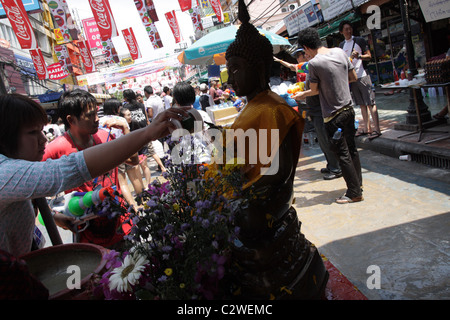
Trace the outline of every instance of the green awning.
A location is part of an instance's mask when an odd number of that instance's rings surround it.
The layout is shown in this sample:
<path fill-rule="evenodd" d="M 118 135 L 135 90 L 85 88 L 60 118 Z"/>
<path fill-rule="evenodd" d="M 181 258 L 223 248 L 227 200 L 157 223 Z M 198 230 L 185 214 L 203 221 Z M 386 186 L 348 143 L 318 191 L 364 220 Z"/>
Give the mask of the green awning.
<path fill-rule="evenodd" d="M 318 30 L 319 35 L 322 39 L 328 35 L 339 31 L 339 26 L 342 21 L 347 20 L 353 23 L 358 21 L 361 20 L 360 16 L 358 15 L 354 12 L 351 12 L 331 23 L 329 23 L 325 26 L 319 29 Z"/>

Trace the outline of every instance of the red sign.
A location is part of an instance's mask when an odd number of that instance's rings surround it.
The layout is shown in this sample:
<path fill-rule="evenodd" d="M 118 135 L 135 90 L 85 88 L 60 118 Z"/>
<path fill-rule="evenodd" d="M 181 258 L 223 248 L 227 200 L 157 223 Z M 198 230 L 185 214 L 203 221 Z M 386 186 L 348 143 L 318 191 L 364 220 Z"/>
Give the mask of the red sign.
<path fill-rule="evenodd" d="M 48 75 L 47 66 L 41 51 L 38 47 L 37 49 L 32 49 L 29 51 L 39 80 L 44 80 L 48 78 Z"/>
<path fill-rule="evenodd" d="M 28 17 L 27 13 L 21 0 L 0 0 L 13 29 L 22 49 L 34 49 L 38 47 L 36 38 L 32 27 Z"/>
<path fill-rule="evenodd" d="M 80 50 L 80 54 L 87 73 L 91 73 L 95 71 L 97 71 L 96 70 L 93 58 L 87 42 L 86 40 L 84 41 L 79 41 L 78 44 Z"/>
<path fill-rule="evenodd" d="M 129 49 L 129 51 L 133 60 L 138 60 L 136 59 L 142 58 L 142 56 L 138 45 L 132 28 L 128 28 L 123 30 L 122 29 L 123 36 L 126 43 Z"/>
<path fill-rule="evenodd" d="M 178 0 L 180 7 L 183 12 L 188 10 L 191 9 L 192 4 L 192 0 Z"/>
<path fill-rule="evenodd" d="M 178 43 L 181 41 L 181 36 L 179 27 L 174 10 L 165 13 L 166 18 L 170 27 L 175 38 L 175 42 Z"/>
<path fill-rule="evenodd" d="M 91 49 L 96 48 L 100 49 L 101 50 L 103 49 L 101 37 L 97 24 L 94 18 L 91 18 L 87 19 L 81 20 L 84 28 L 84 32 L 88 42 Z"/>
<path fill-rule="evenodd" d="M 223 21 L 223 17 L 221 5 L 220 0 L 209 0 L 214 11 L 217 17 L 219 22 L 221 22 Z"/>
<path fill-rule="evenodd" d="M 88 0 L 93 13 L 102 40 L 106 40 L 119 35 L 116 26 L 114 18 L 108 0 Z"/>
<path fill-rule="evenodd" d="M 69 74 L 66 70 L 66 68 L 62 67 L 59 62 L 57 63 L 55 63 L 47 67 L 48 72 L 50 81 L 51 80 L 60 80 L 65 78 L 70 75 Z"/>

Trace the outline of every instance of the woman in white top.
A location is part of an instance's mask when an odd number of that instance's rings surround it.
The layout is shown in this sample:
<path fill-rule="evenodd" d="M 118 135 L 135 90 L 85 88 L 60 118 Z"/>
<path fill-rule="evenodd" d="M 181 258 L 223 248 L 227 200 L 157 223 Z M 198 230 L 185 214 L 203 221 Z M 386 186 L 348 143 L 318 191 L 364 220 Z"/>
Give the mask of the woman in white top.
<path fill-rule="evenodd" d="M 132 132 L 119 139 L 95 146 L 59 159 L 41 162 L 47 140 L 42 131 L 43 127 L 47 122 L 47 117 L 43 108 L 36 102 L 25 96 L 14 94 L 0 96 L 0 173 L 0 240 L 0 249 L 10 253 L 15 256 L 20 256 L 27 253 L 31 250 L 35 219 L 35 211 L 32 204 L 32 199 L 55 195 L 65 190 L 73 188 L 106 172 L 122 163 L 149 142 L 169 134 L 169 127 L 174 127 L 170 118 L 181 120 L 187 113 L 183 108 L 172 108 L 161 113 L 149 126 Z M 109 127 L 119 126 L 116 120 L 112 119 L 105 124 Z M 56 221 L 55 215 L 55 223 L 64 225 L 68 221 Z"/>

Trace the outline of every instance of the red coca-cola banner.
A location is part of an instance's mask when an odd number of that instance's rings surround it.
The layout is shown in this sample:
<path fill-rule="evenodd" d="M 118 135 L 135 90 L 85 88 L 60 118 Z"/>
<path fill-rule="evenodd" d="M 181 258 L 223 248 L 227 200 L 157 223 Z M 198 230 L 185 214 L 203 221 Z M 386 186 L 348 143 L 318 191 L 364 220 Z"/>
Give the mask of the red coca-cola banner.
<path fill-rule="evenodd" d="M 180 7 L 183 12 L 188 10 L 191 9 L 192 5 L 192 0 L 178 0 Z"/>
<path fill-rule="evenodd" d="M 165 13 L 166 18 L 174 36 L 176 44 L 177 42 L 178 44 L 181 40 L 181 35 L 179 26 L 176 17 L 175 12 L 173 9 L 172 11 L 168 12 Z"/>
<path fill-rule="evenodd" d="M 84 41 L 80 41 L 78 42 L 78 46 L 80 50 L 80 54 L 86 71 L 86 73 L 91 73 L 96 71 L 94 60 L 89 47 L 88 45 L 88 41 L 86 40 Z"/>
<path fill-rule="evenodd" d="M 49 77 L 46 63 L 42 54 L 41 50 L 39 48 L 35 49 L 32 49 L 29 51 L 39 80 L 44 80 L 48 78 Z"/>
<path fill-rule="evenodd" d="M 209 0 L 210 3 L 217 17 L 219 22 L 222 22 L 223 20 L 223 15 L 220 0 Z"/>
<path fill-rule="evenodd" d="M 38 47 L 37 41 L 33 30 L 26 11 L 23 4 L 21 0 L 0 0 L 13 29 L 16 36 L 22 49 L 34 49 Z"/>
<path fill-rule="evenodd" d="M 125 41 L 129 49 L 130 54 L 133 60 L 136 60 L 143 57 L 142 56 L 132 28 L 128 28 L 123 30 L 122 29 L 122 33 Z"/>
<path fill-rule="evenodd" d="M 59 62 L 48 66 L 47 68 L 50 81 L 51 80 L 60 80 L 65 78 L 70 75 L 69 74 L 65 68 L 61 66 Z"/>
<path fill-rule="evenodd" d="M 108 0 L 88 0 L 91 8 L 99 30 L 102 40 L 110 39 L 110 38 L 118 36 L 118 32 L 113 15 L 111 10 L 110 5 Z"/>

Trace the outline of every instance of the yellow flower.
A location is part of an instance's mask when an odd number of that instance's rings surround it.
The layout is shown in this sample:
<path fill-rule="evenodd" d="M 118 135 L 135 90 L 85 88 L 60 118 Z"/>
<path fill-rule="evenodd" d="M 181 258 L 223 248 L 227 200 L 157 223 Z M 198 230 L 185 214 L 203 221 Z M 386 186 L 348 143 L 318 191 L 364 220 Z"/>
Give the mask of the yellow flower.
<path fill-rule="evenodd" d="M 185 284 L 184 283 L 180 283 L 179 287 L 182 289 L 186 288 L 185 287 Z"/>
<path fill-rule="evenodd" d="M 179 204 L 175 203 L 174 205 L 173 203 L 173 207 L 174 211 L 178 211 L 180 207 Z"/>
<path fill-rule="evenodd" d="M 170 268 L 166 268 L 164 272 L 167 276 L 171 276 L 173 272 L 174 271 Z"/>

